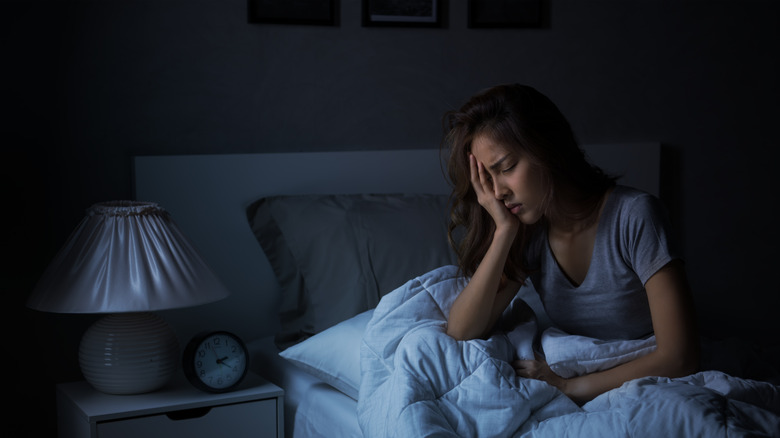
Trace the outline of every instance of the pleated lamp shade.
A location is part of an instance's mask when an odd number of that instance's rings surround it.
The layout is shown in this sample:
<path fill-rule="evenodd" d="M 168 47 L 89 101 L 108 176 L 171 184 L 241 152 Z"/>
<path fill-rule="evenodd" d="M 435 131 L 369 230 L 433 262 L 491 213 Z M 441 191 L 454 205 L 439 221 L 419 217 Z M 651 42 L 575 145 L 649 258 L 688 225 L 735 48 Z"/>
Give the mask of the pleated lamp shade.
<path fill-rule="evenodd" d="M 93 205 L 65 245 L 55 257 L 39 281 L 28 300 L 28 307 L 43 311 L 59 313 L 109 313 L 86 331 L 80 344 L 79 359 L 84 378 L 98 390 L 115 394 L 131 394 L 154 391 L 165 385 L 178 368 L 179 346 L 175 334 L 168 324 L 152 311 L 193 306 L 213 302 L 226 297 L 229 293 L 173 221 L 168 213 L 155 203 L 128 201 L 115 201 Z"/>

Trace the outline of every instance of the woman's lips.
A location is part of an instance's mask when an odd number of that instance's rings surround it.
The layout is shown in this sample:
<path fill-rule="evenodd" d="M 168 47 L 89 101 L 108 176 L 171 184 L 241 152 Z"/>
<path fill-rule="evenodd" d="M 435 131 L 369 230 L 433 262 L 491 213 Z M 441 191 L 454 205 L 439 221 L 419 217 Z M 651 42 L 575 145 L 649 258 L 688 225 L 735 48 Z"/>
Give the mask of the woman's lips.
<path fill-rule="evenodd" d="M 512 214 L 516 215 L 520 212 L 522 208 L 522 204 L 508 204 L 506 206 Z"/>

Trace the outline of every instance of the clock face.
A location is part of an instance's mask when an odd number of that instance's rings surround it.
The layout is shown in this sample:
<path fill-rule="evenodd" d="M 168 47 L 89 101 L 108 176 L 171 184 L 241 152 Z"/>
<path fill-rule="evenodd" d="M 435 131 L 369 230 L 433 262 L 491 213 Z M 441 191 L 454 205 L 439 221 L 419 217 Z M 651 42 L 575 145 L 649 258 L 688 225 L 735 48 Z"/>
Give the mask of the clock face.
<path fill-rule="evenodd" d="M 228 332 L 214 332 L 208 334 L 195 337 L 185 350 L 183 365 L 185 374 L 192 383 L 197 387 L 204 390 L 214 392 L 222 392 L 231 389 L 241 382 L 247 371 L 248 357 L 246 348 L 240 338 Z"/>

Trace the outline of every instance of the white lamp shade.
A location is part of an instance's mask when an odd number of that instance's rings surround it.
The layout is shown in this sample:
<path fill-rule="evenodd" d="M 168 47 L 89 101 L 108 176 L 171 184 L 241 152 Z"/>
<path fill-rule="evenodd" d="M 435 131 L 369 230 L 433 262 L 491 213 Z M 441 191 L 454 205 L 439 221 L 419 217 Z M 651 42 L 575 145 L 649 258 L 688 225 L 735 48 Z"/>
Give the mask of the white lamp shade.
<path fill-rule="evenodd" d="M 226 297 L 229 293 L 166 212 L 155 203 L 126 201 L 95 204 L 87 210 L 87 214 L 40 279 L 27 304 L 29 308 L 58 313 L 95 313 L 138 312 L 186 307 L 212 302 Z"/>

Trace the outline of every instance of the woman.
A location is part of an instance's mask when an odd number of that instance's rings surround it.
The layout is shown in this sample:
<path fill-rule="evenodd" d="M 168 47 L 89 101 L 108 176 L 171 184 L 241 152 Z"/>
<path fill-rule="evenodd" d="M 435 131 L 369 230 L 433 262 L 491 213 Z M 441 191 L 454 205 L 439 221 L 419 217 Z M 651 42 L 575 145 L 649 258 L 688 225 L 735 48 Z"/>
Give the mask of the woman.
<path fill-rule="evenodd" d="M 699 347 L 693 307 L 683 265 L 669 243 L 667 220 L 657 199 L 646 193 L 616 184 L 614 179 L 589 163 L 576 142 L 568 122 L 549 99 L 531 87 L 520 85 L 501 85 L 472 97 L 461 109 L 447 114 L 445 145 L 450 149 L 449 174 L 454 186 L 450 239 L 459 257 L 460 270 L 471 279 L 452 306 L 446 331 L 457 340 L 486 337 L 526 279 L 530 277 L 552 322 L 568 333 L 603 339 L 636 339 L 655 334 L 657 348 L 651 353 L 608 370 L 568 379 L 555 375 L 543 359 L 513 361 L 518 376 L 546 381 L 580 404 L 631 379 L 647 376 L 679 377 L 694 372 L 698 365 Z M 461 226 L 465 229 L 457 243 L 454 238 Z"/>

